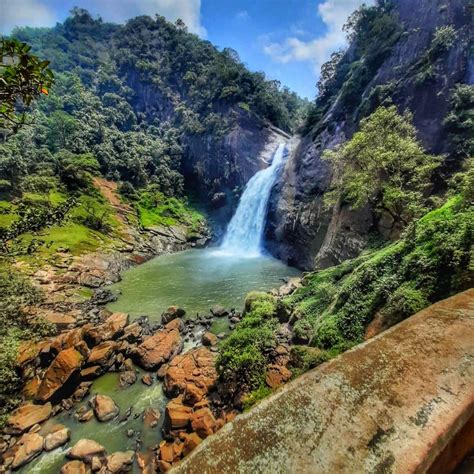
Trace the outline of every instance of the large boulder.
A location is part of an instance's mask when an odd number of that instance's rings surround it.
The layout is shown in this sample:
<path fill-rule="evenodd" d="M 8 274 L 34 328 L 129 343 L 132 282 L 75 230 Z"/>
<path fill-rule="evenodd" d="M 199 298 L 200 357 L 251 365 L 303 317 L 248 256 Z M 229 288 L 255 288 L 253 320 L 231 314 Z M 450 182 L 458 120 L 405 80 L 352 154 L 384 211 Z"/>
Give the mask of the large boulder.
<path fill-rule="evenodd" d="M 34 458 L 40 454 L 43 450 L 44 442 L 44 438 L 37 433 L 25 433 L 18 442 L 18 446 L 13 460 L 12 467 L 13 469 L 17 469 L 24 465 L 28 463 Z"/>
<path fill-rule="evenodd" d="M 59 424 L 54 426 L 50 432 L 45 436 L 44 448 L 46 451 L 50 451 L 65 444 L 69 441 L 70 437 L 70 430 L 63 425 Z"/>
<path fill-rule="evenodd" d="M 205 332 L 204 332 L 202 336 L 201 341 L 204 346 L 213 346 L 217 345 L 218 341 L 218 339 L 216 335 L 211 332 L 207 331 Z"/>
<path fill-rule="evenodd" d="M 228 315 L 229 313 L 223 306 L 219 305 L 215 305 L 210 310 L 213 316 L 218 317 L 223 317 Z"/>
<path fill-rule="evenodd" d="M 107 459 L 106 468 L 108 473 L 121 473 L 128 472 L 131 468 L 133 464 L 135 456 L 135 452 L 130 450 L 123 452 L 116 452 L 106 457 L 106 461 Z"/>
<path fill-rule="evenodd" d="M 90 328 L 84 332 L 84 339 L 92 346 L 98 345 L 102 342 L 118 338 L 123 335 L 125 327 L 128 325 L 129 318 L 126 313 L 114 313 L 108 317 L 104 323 Z"/>
<path fill-rule="evenodd" d="M 115 403 L 112 398 L 105 395 L 96 395 L 90 402 L 96 416 L 98 420 L 103 422 L 108 421 L 116 417 L 119 413 L 119 407 Z"/>
<path fill-rule="evenodd" d="M 178 354 L 182 350 L 183 344 L 180 332 L 183 326 L 182 319 L 175 319 L 166 325 L 164 329 L 155 333 L 154 335 L 148 337 L 137 347 L 132 352 L 133 356 L 137 364 L 147 370 L 155 370 Z"/>
<path fill-rule="evenodd" d="M 41 382 L 36 398 L 40 402 L 52 401 L 54 403 L 71 394 L 77 386 L 80 380 L 80 369 L 83 362 L 83 356 L 75 349 L 72 346 L 71 348 L 60 351 L 47 370 Z"/>
<path fill-rule="evenodd" d="M 110 367 L 114 360 L 115 353 L 117 349 L 117 343 L 113 341 L 106 341 L 93 348 L 87 361 L 87 365 L 92 366 L 96 366 L 98 365 L 104 368 Z"/>
<path fill-rule="evenodd" d="M 89 474 L 91 473 L 91 469 L 83 462 L 78 460 L 68 461 L 65 465 L 62 466 L 61 470 L 61 474 Z"/>
<path fill-rule="evenodd" d="M 209 408 L 201 408 L 192 414 L 191 418 L 191 422 L 192 430 L 198 434 L 200 438 L 205 438 L 210 435 L 214 433 L 218 428 L 216 420 L 213 414 Z"/>
<path fill-rule="evenodd" d="M 52 406 L 49 402 L 43 405 L 25 404 L 15 410 L 9 418 L 7 423 L 9 432 L 13 434 L 19 434 L 24 432 L 36 424 L 41 423 L 50 418 L 52 411 Z"/>
<path fill-rule="evenodd" d="M 73 446 L 67 454 L 67 457 L 70 459 L 82 461 L 86 463 L 90 463 L 93 457 L 104 457 L 106 453 L 105 448 L 101 445 L 93 440 L 87 439 L 81 439 Z"/>
<path fill-rule="evenodd" d="M 167 404 L 165 412 L 165 420 L 164 424 L 165 431 L 180 429 L 186 428 L 191 420 L 192 413 L 192 409 L 182 403 L 182 397 L 179 397 L 172 400 Z"/>
<path fill-rule="evenodd" d="M 182 318 L 186 314 L 185 310 L 176 306 L 171 306 L 167 308 L 167 310 L 163 312 L 161 316 L 161 320 L 162 324 L 167 324 L 173 320 L 178 318 Z"/>
<path fill-rule="evenodd" d="M 171 361 L 165 374 L 163 387 L 166 395 L 169 397 L 176 397 L 179 393 L 184 393 L 184 402 L 193 405 L 203 399 L 215 385 L 217 378 L 217 373 L 215 367 L 215 362 L 217 355 L 204 347 L 199 347 L 176 357 Z"/>

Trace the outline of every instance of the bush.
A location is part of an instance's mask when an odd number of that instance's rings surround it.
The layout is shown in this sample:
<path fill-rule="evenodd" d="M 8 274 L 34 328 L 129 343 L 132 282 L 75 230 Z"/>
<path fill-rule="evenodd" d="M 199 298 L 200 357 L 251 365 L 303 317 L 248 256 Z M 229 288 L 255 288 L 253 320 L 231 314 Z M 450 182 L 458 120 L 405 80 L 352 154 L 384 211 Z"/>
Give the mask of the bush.
<path fill-rule="evenodd" d="M 222 382 L 229 387 L 231 391 L 237 390 L 243 393 L 251 391 L 256 389 L 264 384 L 266 368 L 268 361 L 267 355 L 269 350 L 276 345 L 276 332 L 278 325 L 278 321 L 275 316 L 276 306 L 276 300 L 273 296 L 263 293 L 254 292 L 248 295 L 245 305 L 245 313 L 242 321 L 238 323 L 233 333 L 222 342 L 219 355 L 216 364 L 217 371 Z"/>

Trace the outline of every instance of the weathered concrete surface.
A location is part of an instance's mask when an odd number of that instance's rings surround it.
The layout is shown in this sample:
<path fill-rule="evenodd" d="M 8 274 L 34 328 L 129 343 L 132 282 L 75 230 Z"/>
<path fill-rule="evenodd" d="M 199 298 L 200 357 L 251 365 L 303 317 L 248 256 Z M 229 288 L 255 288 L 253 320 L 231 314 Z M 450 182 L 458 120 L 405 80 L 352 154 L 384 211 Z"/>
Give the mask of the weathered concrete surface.
<path fill-rule="evenodd" d="M 424 473 L 441 454 L 474 413 L 474 288 L 434 305 L 352 350 L 304 375 L 286 386 L 252 410 L 227 425 L 217 434 L 208 438 L 174 469 L 174 473 L 375 473 Z"/>

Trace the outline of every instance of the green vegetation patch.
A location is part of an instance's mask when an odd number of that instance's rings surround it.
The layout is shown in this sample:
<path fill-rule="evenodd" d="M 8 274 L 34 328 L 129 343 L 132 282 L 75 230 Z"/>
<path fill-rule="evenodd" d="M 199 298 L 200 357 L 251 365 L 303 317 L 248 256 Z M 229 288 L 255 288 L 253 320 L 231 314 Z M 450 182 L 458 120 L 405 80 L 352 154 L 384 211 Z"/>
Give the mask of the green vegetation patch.
<path fill-rule="evenodd" d="M 402 239 L 398 242 L 332 268 L 311 274 L 305 278 L 305 285 L 285 300 L 291 306 L 295 332 L 309 345 L 322 349 L 340 352 L 363 340 L 367 327 L 377 314 L 381 319 L 383 329 L 388 328 L 431 304 L 471 285 L 474 280 L 474 268 L 472 244 L 474 237 L 474 210 L 471 203 L 467 203 L 458 196 L 451 199 L 442 207 L 429 213 L 415 223 L 410 225 Z"/>

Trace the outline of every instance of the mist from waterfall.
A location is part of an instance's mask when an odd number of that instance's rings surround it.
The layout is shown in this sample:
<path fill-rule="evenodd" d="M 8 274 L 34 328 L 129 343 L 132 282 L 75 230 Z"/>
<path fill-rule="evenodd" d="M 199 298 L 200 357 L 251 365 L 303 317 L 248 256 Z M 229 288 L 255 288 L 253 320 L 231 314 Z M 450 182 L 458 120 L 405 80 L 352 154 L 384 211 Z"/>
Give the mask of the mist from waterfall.
<path fill-rule="evenodd" d="M 236 211 L 228 226 L 220 249 L 227 254 L 246 257 L 255 257 L 261 255 L 263 248 L 262 244 L 267 212 L 268 204 L 272 188 L 282 168 L 286 155 L 286 145 L 282 142 L 278 147 L 273 156 L 271 165 L 267 168 L 256 173 L 248 182 L 241 197 Z"/>

